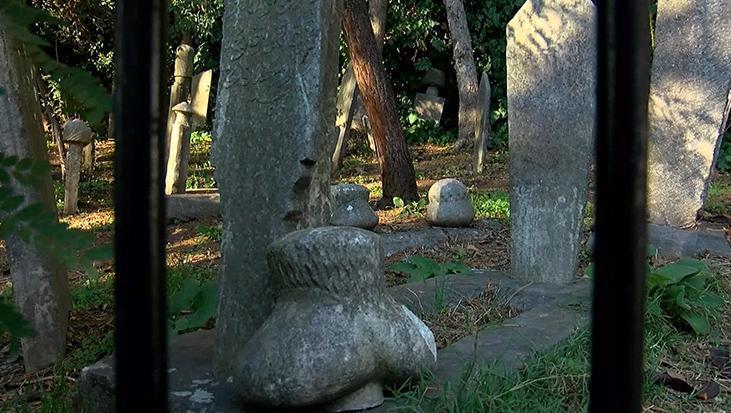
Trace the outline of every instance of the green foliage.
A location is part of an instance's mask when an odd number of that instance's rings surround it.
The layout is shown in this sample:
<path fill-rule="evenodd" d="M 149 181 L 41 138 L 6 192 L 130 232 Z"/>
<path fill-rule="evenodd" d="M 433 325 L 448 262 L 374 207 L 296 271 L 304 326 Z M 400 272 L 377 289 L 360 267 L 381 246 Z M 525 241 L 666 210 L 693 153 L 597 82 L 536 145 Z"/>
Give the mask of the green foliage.
<path fill-rule="evenodd" d="M 105 113 L 111 111 L 111 98 L 106 89 L 100 85 L 98 80 L 82 69 L 65 65 L 51 57 L 44 49 L 51 46 L 49 42 L 29 29 L 34 24 L 41 23 L 47 26 L 61 24 L 60 20 L 54 17 L 44 10 L 32 7 L 19 0 L 0 0 L 0 12 L 3 16 L 5 28 L 24 46 L 24 52 L 39 69 L 57 83 L 68 101 L 72 101 L 78 108 L 84 119 L 93 124 L 101 122 Z"/>
<path fill-rule="evenodd" d="M 420 118 L 416 113 L 410 113 L 402 123 L 405 126 L 404 131 L 405 139 L 408 144 L 423 144 L 428 143 L 438 145 L 447 145 L 456 141 L 457 137 L 456 130 L 444 130 L 440 127 L 438 122 L 431 120 Z"/>
<path fill-rule="evenodd" d="M 220 241 L 222 233 L 222 228 L 220 224 L 216 225 L 199 225 L 197 228 L 197 233 L 201 236 L 209 240 L 214 241 Z"/>
<path fill-rule="evenodd" d="M 413 201 L 407 204 L 406 204 L 404 200 L 399 197 L 393 197 L 393 203 L 395 208 L 400 208 L 399 217 L 413 216 L 418 217 L 423 216 L 426 208 L 426 201 L 423 199 L 419 199 L 419 201 Z"/>
<path fill-rule="evenodd" d="M 510 217 L 510 206 L 508 193 L 504 191 L 496 191 L 492 192 L 473 194 L 471 197 L 473 206 L 474 206 L 477 217 L 484 218 L 507 219 Z"/>
<path fill-rule="evenodd" d="M 711 183 L 708 189 L 708 194 L 704 206 L 704 210 L 710 213 L 717 214 L 726 214 L 729 212 L 726 204 L 726 200 L 731 199 L 731 184 L 723 183 Z"/>
<path fill-rule="evenodd" d="M 217 67 L 219 63 L 220 46 L 222 35 L 222 24 L 223 0 L 171 0 L 170 5 L 171 18 L 170 35 L 171 40 L 189 36 L 195 49 L 194 64 L 196 71 L 200 71 Z"/>
<path fill-rule="evenodd" d="M 10 339 L 10 353 L 14 355 L 19 351 L 19 338 L 33 336 L 36 334 L 29 324 L 15 308 L 6 298 L 0 297 L 0 337 L 7 335 Z"/>
<path fill-rule="evenodd" d="M 439 263 L 431 259 L 417 255 L 408 257 L 408 258 L 401 262 L 390 265 L 389 270 L 395 272 L 404 274 L 409 277 L 409 282 L 424 281 L 431 278 L 444 276 L 450 274 L 460 274 L 469 272 L 470 268 L 458 261 L 454 261 L 443 263 Z"/>
<path fill-rule="evenodd" d="M 218 299 L 218 290 L 216 281 L 199 281 L 192 278 L 183 279 L 179 288 L 170 295 L 169 300 L 168 313 L 170 317 L 169 326 L 174 332 L 179 333 L 195 330 L 205 327 L 211 319 L 215 317 Z"/>
<path fill-rule="evenodd" d="M 716 166 L 719 171 L 725 173 L 731 172 L 731 133 L 727 130 L 724 135 L 721 147 L 719 152 Z"/>
<path fill-rule="evenodd" d="M 714 284 L 712 272 L 702 261 L 687 258 L 648 271 L 646 283 L 648 292 L 647 307 L 647 312 L 650 316 L 667 318 L 674 322 L 690 328 L 696 335 L 707 335 L 711 330 L 711 321 L 715 319 L 715 312 L 725 306 L 724 301 L 714 290 Z"/>

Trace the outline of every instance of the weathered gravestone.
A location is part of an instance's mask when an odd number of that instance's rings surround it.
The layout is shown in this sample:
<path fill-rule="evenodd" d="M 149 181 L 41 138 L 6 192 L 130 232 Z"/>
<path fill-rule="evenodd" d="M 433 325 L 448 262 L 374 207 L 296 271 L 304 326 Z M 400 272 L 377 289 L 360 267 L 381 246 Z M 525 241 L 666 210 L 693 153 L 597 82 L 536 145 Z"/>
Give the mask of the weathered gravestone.
<path fill-rule="evenodd" d="M 593 150 L 595 109 L 596 33 L 595 8 L 590 0 L 527 0 L 507 27 L 508 102 L 509 124 L 509 164 L 512 254 L 512 271 L 516 276 L 565 284 L 573 279 L 579 252 L 581 231 Z"/>
<path fill-rule="evenodd" d="M 235 364 L 234 386 L 246 404 L 267 407 L 266 411 L 320 405 L 315 411 L 335 412 L 367 409 L 384 403 L 383 388 L 389 385 L 400 385 L 409 378 L 415 378 L 435 366 L 437 355 L 436 345 L 431 331 L 414 313 L 394 300 L 386 291 L 383 249 L 380 236 L 361 229 L 350 227 L 324 227 L 293 232 L 270 246 L 268 261 L 271 283 L 277 291 L 277 303 L 270 317 L 243 348 Z"/>
<path fill-rule="evenodd" d="M 473 159 L 473 171 L 478 174 L 482 173 L 484 169 L 484 165 L 490 144 L 491 134 L 490 116 L 491 96 L 491 89 L 489 77 L 487 73 L 483 72 L 481 77 L 479 90 L 477 124 L 475 130 L 475 145 Z"/>
<path fill-rule="evenodd" d="M 443 112 L 446 99 L 439 96 L 439 88 L 444 88 L 446 85 L 446 75 L 441 70 L 435 69 L 431 69 L 425 73 L 421 83 L 427 87 L 426 93 L 418 93 L 415 95 L 414 108 L 415 112 L 423 119 L 431 120 L 440 123 Z"/>
<path fill-rule="evenodd" d="M 194 128 L 198 127 L 205 124 L 207 118 L 210 96 L 212 80 L 212 70 L 207 70 L 194 76 L 192 81 L 191 96 L 191 105 L 194 111 L 193 115 L 192 124 Z"/>
<path fill-rule="evenodd" d="M 66 158 L 66 172 L 64 182 L 64 214 L 70 215 L 78 213 L 78 193 L 83 160 L 83 149 L 91 143 L 93 139 L 93 131 L 87 126 L 85 122 L 79 119 L 72 119 L 64 124 L 62 135 L 63 142 L 67 144 L 68 148 Z"/>
<path fill-rule="evenodd" d="M 330 158 L 334 141 L 335 107 L 341 3 L 323 0 L 289 1 L 227 0 L 225 4 L 220 83 L 217 96 L 214 153 L 223 214 L 222 257 L 220 268 L 220 293 L 215 354 L 216 373 L 224 379 L 233 375 L 233 359 L 271 312 L 274 300 L 267 278 L 265 249 L 271 242 L 296 229 L 322 225 L 329 221 Z"/>
<path fill-rule="evenodd" d="M 194 112 L 193 106 L 186 102 L 182 102 L 172 108 L 175 117 L 171 131 L 168 151 L 169 153 L 166 170 L 165 185 L 165 193 L 169 195 L 185 193 L 190 152 L 190 141 L 192 129 L 191 123 Z"/>
<path fill-rule="evenodd" d="M 649 190 L 648 198 L 650 218 L 653 223 L 682 227 L 694 224 L 698 212 L 703 206 L 710 177 L 729 113 L 729 88 L 731 84 L 731 3 L 727 0 L 659 0 L 658 4 L 649 110 L 650 133 L 649 138 L 648 178 Z"/>
<path fill-rule="evenodd" d="M 191 92 L 193 72 L 193 59 L 196 51 L 190 46 L 186 44 L 181 44 L 176 50 L 176 56 L 174 65 L 173 84 L 170 91 L 169 108 L 166 130 L 166 154 L 170 145 L 171 135 L 173 125 L 176 115 L 172 109 L 181 102 L 188 101 Z"/>
<path fill-rule="evenodd" d="M 39 252 L 33 245 L 24 241 L 15 233 L 5 237 L 7 255 L 10 265 L 14 304 L 37 333 L 36 337 L 26 337 L 21 340 L 24 363 L 27 370 L 35 370 L 49 366 L 62 356 L 65 348 L 68 317 L 71 303 L 66 269 L 46 253 Z M 21 159 L 31 159 L 44 163 L 48 162 L 45 142 L 40 123 L 40 108 L 34 88 L 34 76 L 38 76 L 24 58 L 19 46 L 6 30 L 4 21 L 0 19 L 0 108 L 0 152 L 7 156 L 16 156 Z M 9 186 L 15 194 L 23 196 L 24 200 L 21 208 L 30 204 L 41 203 L 56 214 L 50 174 L 43 174 L 35 186 L 22 185 L 14 181 Z"/>

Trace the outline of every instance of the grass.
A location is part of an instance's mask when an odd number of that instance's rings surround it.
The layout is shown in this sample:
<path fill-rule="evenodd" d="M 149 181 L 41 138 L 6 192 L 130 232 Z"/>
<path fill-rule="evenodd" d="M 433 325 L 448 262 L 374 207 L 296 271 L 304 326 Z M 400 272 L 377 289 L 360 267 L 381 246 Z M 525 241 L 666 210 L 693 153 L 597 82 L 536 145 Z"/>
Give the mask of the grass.
<path fill-rule="evenodd" d="M 728 203 L 731 198 L 731 183 L 721 182 L 715 182 L 710 184 L 708 191 L 707 198 L 704 206 L 704 210 L 712 214 L 716 214 L 721 215 L 730 213 Z"/>
<path fill-rule="evenodd" d="M 507 220 L 510 216 L 510 208 L 509 197 L 507 191 L 499 190 L 496 191 L 482 192 L 471 195 L 473 206 L 474 206 L 477 218 L 489 218 Z"/>
<path fill-rule="evenodd" d="M 498 365 L 483 366 L 465 365 L 462 381 L 455 384 L 438 385 L 432 377 L 425 377 L 413 386 L 394 390 L 394 399 L 401 412 L 465 412 L 492 411 L 504 413 L 532 412 L 545 413 L 586 411 L 588 403 L 588 379 L 590 348 L 590 335 L 587 328 L 579 330 L 558 347 L 531 357 L 519 371 L 507 372 Z M 720 379 L 718 370 L 708 364 L 708 352 L 710 347 L 724 343 L 731 339 L 721 326 L 724 320 L 718 320 L 715 331 L 711 336 L 699 337 L 679 329 L 669 320 L 661 318 L 647 318 L 646 323 L 645 350 L 645 369 L 648 374 L 644 386 L 644 412 L 726 412 L 731 405 L 730 381 Z M 721 383 L 721 395 L 710 401 L 700 401 L 695 393 L 680 393 L 653 382 L 654 373 L 669 370 L 682 374 L 697 390 L 705 381 L 713 379 Z M 719 283 L 716 287 L 723 295 L 727 303 L 731 302 L 731 290 L 728 285 L 731 280 L 731 262 L 727 259 L 708 258 L 707 262 L 719 273 Z"/>

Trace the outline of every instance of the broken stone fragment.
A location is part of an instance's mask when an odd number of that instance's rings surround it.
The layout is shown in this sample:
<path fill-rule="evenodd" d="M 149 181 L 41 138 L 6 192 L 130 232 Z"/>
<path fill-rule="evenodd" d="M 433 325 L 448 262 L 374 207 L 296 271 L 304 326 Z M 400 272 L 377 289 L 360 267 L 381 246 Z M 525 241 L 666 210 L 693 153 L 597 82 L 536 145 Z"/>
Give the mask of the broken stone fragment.
<path fill-rule="evenodd" d="M 331 186 L 331 195 L 333 210 L 332 217 L 330 223 L 334 226 L 351 226 L 371 230 L 377 225 L 379 220 L 377 215 L 373 211 L 368 203 L 370 191 L 366 188 L 360 185 L 352 184 L 338 184 Z"/>
<path fill-rule="evenodd" d="M 467 226 L 471 224 L 475 216 L 475 212 L 471 202 L 468 196 L 467 189 L 461 182 L 455 179 L 448 178 L 440 180 L 433 184 L 428 193 L 429 203 L 427 207 L 426 218 L 429 223 L 436 226 L 449 227 L 456 227 Z"/>
<path fill-rule="evenodd" d="M 271 284 L 276 294 L 276 304 L 270 316 L 239 353 L 235 366 L 234 386 L 245 405 L 270 409 L 318 406 L 319 411 L 335 412 L 361 410 L 378 406 L 383 403 L 383 385 L 398 384 L 433 368 L 436 362 L 436 347 L 433 334 L 419 318 L 386 293 L 383 251 L 379 235 L 354 227 L 322 227 L 293 232 L 271 245 L 267 257 Z"/>

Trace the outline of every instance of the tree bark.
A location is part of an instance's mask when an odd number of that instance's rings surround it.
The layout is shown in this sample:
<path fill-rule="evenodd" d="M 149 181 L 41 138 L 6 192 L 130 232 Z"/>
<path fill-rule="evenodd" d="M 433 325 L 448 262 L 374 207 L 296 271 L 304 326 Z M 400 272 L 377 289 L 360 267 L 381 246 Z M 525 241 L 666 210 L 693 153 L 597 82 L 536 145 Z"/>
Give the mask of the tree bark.
<path fill-rule="evenodd" d="M 395 96 L 386 75 L 368 14 L 368 9 L 365 0 L 345 0 L 342 22 L 344 35 L 357 83 L 372 129 L 381 170 L 383 197 L 378 203 L 379 207 L 391 206 L 393 197 L 398 197 L 407 202 L 419 200 L 414 170 L 396 110 Z"/>
<path fill-rule="evenodd" d="M 462 0 L 444 0 L 453 48 L 453 57 L 459 92 L 459 137 L 454 146 L 455 151 L 467 150 L 472 147 L 477 119 L 478 97 L 478 81 L 470 35 Z"/>
<path fill-rule="evenodd" d="M 343 158 L 349 137 L 353 118 L 359 105 L 362 105 L 362 100 L 359 93 L 353 71 L 352 63 L 350 61 L 347 66 L 340 85 L 338 93 L 336 106 L 338 111 L 336 122 L 339 132 L 338 138 L 332 158 L 332 169 L 334 173 L 339 168 Z M 382 61 L 382 52 L 384 39 L 387 14 L 387 0 L 369 0 L 369 13 L 372 27 L 379 53 L 379 61 Z M 369 131 L 368 138 L 373 139 Z M 376 148 L 372 148 L 374 152 Z"/>

